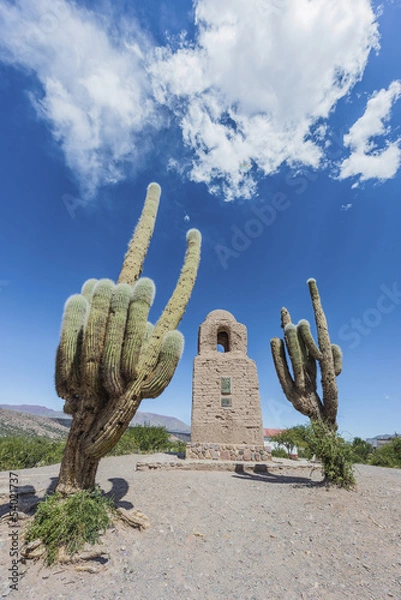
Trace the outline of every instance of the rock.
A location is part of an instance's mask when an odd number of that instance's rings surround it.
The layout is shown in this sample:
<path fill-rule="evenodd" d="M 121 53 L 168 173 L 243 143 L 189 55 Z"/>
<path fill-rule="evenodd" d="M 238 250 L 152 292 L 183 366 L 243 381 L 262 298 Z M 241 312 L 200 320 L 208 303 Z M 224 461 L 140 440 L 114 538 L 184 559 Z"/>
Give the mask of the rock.
<path fill-rule="evenodd" d="M 89 565 L 76 565 L 75 568 L 76 571 L 82 572 L 86 572 L 94 574 L 99 572 L 99 569 L 93 566 Z"/>
<path fill-rule="evenodd" d="M 132 527 L 140 529 L 140 530 L 149 528 L 151 524 L 149 518 L 145 514 L 138 510 L 127 510 L 121 507 L 117 509 L 117 513 L 120 518 L 125 522 Z"/>
<path fill-rule="evenodd" d="M 40 538 L 29 543 L 21 549 L 21 555 L 26 559 L 36 559 L 42 557 L 46 553 L 46 549 Z"/>
<path fill-rule="evenodd" d="M 250 450 L 249 449 L 245 449 L 247 450 L 244 450 L 243 459 L 245 461 L 251 461 L 252 457 L 252 454 Z"/>

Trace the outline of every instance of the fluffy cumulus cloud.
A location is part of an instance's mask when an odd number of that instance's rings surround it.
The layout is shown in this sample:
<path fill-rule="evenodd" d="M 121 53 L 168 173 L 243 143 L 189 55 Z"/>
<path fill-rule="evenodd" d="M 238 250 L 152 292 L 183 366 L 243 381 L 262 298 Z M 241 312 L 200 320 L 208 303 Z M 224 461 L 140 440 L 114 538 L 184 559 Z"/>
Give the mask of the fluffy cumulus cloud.
<path fill-rule="evenodd" d="M 143 145 L 138 149 L 138 133 L 155 122 L 154 108 L 144 67 L 142 52 L 138 43 L 139 31 L 128 32 L 124 43 L 114 43 L 102 22 L 96 20 L 93 14 L 63 0 L 18 0 L 12 3 L 7 1 L 0 3 L 0 59 L 35 74 L 41 84 L 41 91 L 31 96 L 39 115 L 50 124 L 54 136 L 61 145 L 68 165 L 79 179 L 84 193 L 90 196 L 100 185 L 110 182 L 116 182 L 124 176 L 124 166 L 128 160 L 131 164 L 143 151 Z M 141 37 L 141 45 L 146 43 Z"/>
<path fill-rule="evenodd" d="M 362 181 L 374 178 L 384 180 L 394 177 L 401 164 L 401 137 L 393 141 L 386 140 L 380 144 L 384 136 L 390 135 L 390 129 L 386 124 L 390 118 L 393 105 L 401 96 L 401 81 L 397 80 L 391 83 L 389 87 L 374 93 L 367 103 L 364 114 L 356 121 L 344 138 L 344 145 L 350 148 L 351 154 L 342 162 L 339 176 L 341 180 L 355 175 Z"/>
<path fill-rule="evenodd" d="M 240 195 L 248 198 L 255 189 L 255 173 L 257 169 L 265 175 L 273 173 L 283 164 L 318 167 L 322 158 L 322 147 L 318 136 L 311 135 L 312 128 L 326 119 L 338 100 L 346 95 L 363 73 L 370 52 L 378 43 L 377 25 L 369 0 L 270 0 L 197 0 L 195 13 L 198 32 L 196 44 L 183 43 L 175 53 L 166 48 L 159 49 L 158 59 L 152 67 L 156 100 L 171 107 L 179 119 L 184 142 L 194 153 L 190 176 L 194 181 L 206 183 L 211 191 L 222 187 L 228 200 Z"/>
<path fill-rule="evenodd" d="M 121 31 L 121 26 L 66 0 L 0 0 L 0 59 L 33 73 L 42 86 L 32 97 L 39 115 L 48 122 L 66 157 L 66 161 L 89 195 L 104 183 L 118 181 L 144 153 L 146 142 L 151 146 L 167 108 L 179 126 L 189 162 L 188 171 L 184 169 L 181 150 L 166 166 L 188 174 L 192 180 L 206 184 L 211 192 L 224 192 L 227 200 L 254 194 L 257 176 L 275 173 L 281 165 L 318 167 L 322 162 L 327 141 L 325 121 L 338 100 L 346 95 L 363 74 L 370 51 L 378 45 L 377 25 L 370 0 L 195 0 L 196 38 L 188 41 L 183 32 L 179 48 L 153 48 L 136 26 Z"/>

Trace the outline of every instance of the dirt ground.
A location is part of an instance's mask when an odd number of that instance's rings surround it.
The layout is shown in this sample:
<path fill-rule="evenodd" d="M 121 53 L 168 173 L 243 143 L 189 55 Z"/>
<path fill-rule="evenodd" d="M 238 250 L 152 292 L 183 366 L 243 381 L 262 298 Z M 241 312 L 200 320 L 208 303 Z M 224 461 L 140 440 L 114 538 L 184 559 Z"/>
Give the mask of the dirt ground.
<path fill-rule="evenodd" d="M 87 564 L 93 572 L 80 571 L 73 565 L 48 568 L 39 562 L 20 565 L 19 591 L 10 591 L 8 577 L 10 542 L 9 523 L 0 522 L 0 593 L 3 597 L 48 600 L 68 599 L 73 600 L 209 600 L 342 599 L 401 599 L 401 470 L 364 466 L 356 466 L 358 488 L 354 493 L 339 489 L 327 489 L 319 484 L 320 472 L 309 468 L 294 468 L 286 460 L 265 473 L 168 469 L 163 468 L 138 470 L 136 464 L 145 457 L 130 456 L 105 458 L 100 465 L 98 480 L 104 491 L 113 493 L 119 506 L 140 509 L 150 518 L 151 527 L 144 531 L 134 530 L 120 522 L 104 536 L 101 548 L 107 556 Z M 27 506 L 35 497 L 39 499 L 58 473 L 58 466 L 18 471 L 22 505 Z M 0 475 L 0 495 L 3 515 L 8 511 L 8 472 Z"/>

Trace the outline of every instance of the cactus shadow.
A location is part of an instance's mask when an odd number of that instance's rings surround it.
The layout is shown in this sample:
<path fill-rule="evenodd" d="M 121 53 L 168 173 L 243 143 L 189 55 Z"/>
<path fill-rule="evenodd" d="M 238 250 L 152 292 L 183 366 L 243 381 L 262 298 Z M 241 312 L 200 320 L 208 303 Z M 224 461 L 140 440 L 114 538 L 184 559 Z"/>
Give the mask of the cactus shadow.
<path fill-rule="evenodd" d="M 56 486 L 59 477 L 53 477 L 45 491 L 38 493 L 35 487 L 31 485 L 19 486 L 18 489 L 18 511 L 28 516 L 32 516 L 34 514 L 39 503 L 44 500 L 46 495 L 52 493 Z M 9 502 L 7 502 L 0 506 L 0 518 L 6 515 L 10 512 L 10 506 Z"/>
<path fill-rule="evenodd" d="M 53 493 L 57 484 L 58 477 L 52 477 L 45 491 L 38 492 L 33 485 L 19 486 L 18 493 L 18 511 L 28 516 L 33 516 L 39 503 L 44 501 L 47 495 Z M 128 510 L 134 507 L 131 502 L 121 500 L 129 491 L 129 486 L 126 480 L 122 478 L 112 478 L 108 480 L 112 485 L 111 490 L 104 495 L 110 497 L 114 502 L 116 507 L 124 508 Z M 4 504 L 0 505 L 0 518 L 10 513 L 10 505 L 8 501 Z"/>
<path fill-rule="evenodd" d="M 269 471 L 266 465 L 256 465 L 253 472 L 247 471 L 244 470 L 243 465 L 237 464 L 235 468 L 235 473 L 234 478 L 256 481 L 262 481 L 266 483 L 281 484 L 289 484 L 298 487 L 320 487 L 325 486 L 325 481 L 323 477 L 318 480 L 311 479 L 311 476 L 307 477 L 302 476 L 278 474 L 272 471 Z"/>
<path fill-rule="evenodd" d="M 111 498 L 115 504 L 116 508 L 123 508 L 129 510 L 134 507 L 132 503 L 127 501 L 122 500 L 129 490 L 129 486 L 128 482 L 124 479 L 119 477 L 109 478 L 108 481 L 111 482 L 112 486 L 111 490 L 105 494 L 105 496 Z"/>

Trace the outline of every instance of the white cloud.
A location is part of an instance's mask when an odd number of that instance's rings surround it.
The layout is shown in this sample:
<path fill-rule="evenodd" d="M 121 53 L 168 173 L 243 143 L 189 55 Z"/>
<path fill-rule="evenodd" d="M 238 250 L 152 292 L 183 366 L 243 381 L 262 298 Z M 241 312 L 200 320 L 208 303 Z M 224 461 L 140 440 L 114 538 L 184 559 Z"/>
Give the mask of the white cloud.
<path fill-rule="evenodd" d="M 250 197 L 256 190 L 255 170 L 267 175 L 277 171 L 284 162 L 295 167 L 303 165 L 315 168 L 322 164 L 327 140 L 326 120 L 337 101 L 349 92 L 362 75 L 371 49 L 378 46 L 377 23 L 369 0 L 218 0 L 194 0 L 197 34 L 195 43 L 183 42 L 175 53 L 168 47 L 154 49 L 136 24 L 121 24 L 65 0 L 0 0 L 0 59 L 35 74 L 42 88 L 31 95 L 38 113 L 50 126 L 65 155 L 67 164 L 81 182 L 81 194 L 92 195 L 100 185 L 121 180 L 132 166 L 143 160 L 162 121 L 160 105 L 167 106 L 180 125 L 183 142 L 190 151 L 184 160 L 180 150 L 165 168 L 188 173 L 192 180 L 206 184 L 211 192 L 224 191 L 227 201 L 239 196 Z"/>
<path fill-rule="evenodd" d="M 344 144 L 351 149 L 351 155 L 342 162 L 339 178 L 343 179 L 353 176 L 359 176 L 361 181 L 375 178 L 383 180 L 394 177 L 401 164 L 401 157 L 400 138 L 392 142 L 385 140 L 385 147 L 380 149 L 374 138 L 390 134 L 390 129 L 384 125 L 390 119 L 392 106 L 401 96 L 401 81 L 397 80 L 392 82 L 388 88 L 374 93 L 367 103 L 364 114 L 356 121 L 344 138 Z"/>
<path fill-rule="evenodd" d="M 196 4 L 197 44 L 184 44 L 175 54 L 165 47 L 158 50 L 158 59 L 152 67 L 156 99 L 170 107 L 180 120 L 184 143 L 195 152 L 190 176 L 194 181 L 206 183 L 212 192 L 222 187 L 228 200 L 240 195 L 248 197 L 255 191 L 255 180 L 249 169 L 243 169 L 244 164 L 254 165 L 265 174 L 273 173 L 285 162 L 291 165 L 301 164 L 318 167 L 322 157 L 321 138 L 325 126 L 319 128 L 317 138 L 309 139 L 311 126 L 326 118 L 338 100 L 348 92 L 362 75 L 371 49 L 378 46 L 377 24 L 369 0 L 283 0 L 279 3 L 268 0 L 198 0 Z"/>
<path fill-rule="evenodd" d="M 341 209 L 339 210 L 343 211 L 347 211 L 351 209 L 353 205 L 351 204 L 353 203 L 347 203 L 349 204 L 341 205 Z"/>
<path fill-rule="evenodd" d="M 75 173 L 82 185 L 84 193 L 91 196 L 99 185 L 120 180 L 124 175 L 124 162 L 138 160 L 144 150 L 142 139 L 139 143 L 136 135 L 155 120 L 154 109 L 140 48 L 137 42 L 139 37 L 143 45 L 146 40 L 135 30 L 135 40 L 117 45 L 113 43 L 104 26 L 94 15 L 64 0 L 18 0 L 14 3 L 4 2 L 0 3 L 0 58 L 35 74 L 43 87 L 42 96 L 36 94 L 31 96 L 39 115 L 50 124 L 55 138 L 61 145 L 65 155 L 67 164 Z"/>

